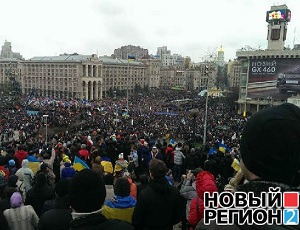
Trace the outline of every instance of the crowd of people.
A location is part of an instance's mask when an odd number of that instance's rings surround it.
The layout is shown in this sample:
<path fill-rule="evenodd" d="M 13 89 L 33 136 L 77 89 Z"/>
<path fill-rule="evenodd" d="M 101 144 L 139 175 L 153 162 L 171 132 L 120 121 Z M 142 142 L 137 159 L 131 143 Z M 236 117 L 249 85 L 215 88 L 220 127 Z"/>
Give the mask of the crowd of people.
<path fill-rule="evenodd" d="M 66 101 L 43 98 L 30 99 L 26 107 L 10 108 L 3 108 L 0 113 L 1 146 L 0 167 L 0 224 L 3 229 L 171 229 L 178 223 L 181 229 L 200 229 L 204 211 L 203 198 L 204 192 L 236 191 L 244 182 L 245 177 L 249 181 L 259 178 L 285 183 L 285 179 L 280 180 L 280 173 L 273 177 L 265 177 L 264 164 L 265 158 L 260 156 L 261 151 L 268 154 L 267 141 L 261 144 L 267 147 L 255 150 L 257 146 L 251 139 L 259 127 L 244 129 L 253 120 L 238 114 L 234 103 L 225 98 L 209 98 L 207 121 L 207 142 L 201 146 L 196 143 L 202 143 L 205 114 L 205 98 L 198 98 L 178 103 L 183 96 L 192 98 L 192 95 L 169 91 L 154 91 L 148 94 L 132 96 L 127 109 L 125 99 L 106 99 L 92 102 L 72 100 Z M 299 140 L 299 111 L 291 106 L 278 111 L 279 119 L 294 120 L 289 127 L 296 131 L 288 142 L 298 146 L 295 140 Z M 294 182 L 288 186 L 299 186 L 299 181 L 294 180 L 293 173 L 284 168 Z M 282 131 L 287 128 L 276 129 L 278 135 L 285 133 L 288 138 L 292 135 Z M 299 154 L 294 169 L 298 169 Z M 247 130 L 247 140 L 242 133 Z M 249 169 L 245 175 L 243 168 Z M 296 153 L 291 154 L 291 161 Z M 253 160 L 251 154 L 257 156 Z M 260 140 L 265 140 L 263 134 Z M 294 147 L 288 151 L 295 151 Z"/>

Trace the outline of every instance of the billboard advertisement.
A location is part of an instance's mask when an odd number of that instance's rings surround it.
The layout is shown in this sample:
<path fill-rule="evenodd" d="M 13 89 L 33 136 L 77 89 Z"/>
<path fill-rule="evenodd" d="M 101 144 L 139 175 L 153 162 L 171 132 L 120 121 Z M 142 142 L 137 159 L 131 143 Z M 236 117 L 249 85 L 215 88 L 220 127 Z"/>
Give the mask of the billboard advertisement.
<path fill-rule="evenodd" d="M 300 59 L 273 59 L 269 58 L 267 59 L 256 59 L 250 60 L 249 72 L 248 85 L 259 85 L 270 83 L 274 84 L 282 94 L 288 91 L 300 91 Z"/>

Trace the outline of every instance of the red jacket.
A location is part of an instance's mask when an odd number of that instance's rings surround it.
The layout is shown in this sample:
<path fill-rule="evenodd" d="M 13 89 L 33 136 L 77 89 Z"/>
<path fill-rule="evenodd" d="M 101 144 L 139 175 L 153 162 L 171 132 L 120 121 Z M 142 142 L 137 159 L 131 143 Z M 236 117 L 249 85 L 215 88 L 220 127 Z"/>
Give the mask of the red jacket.
<path fill-rule="evenodd" d="M 193 199 L 191 202 L 190 207 L 189 218 L 188 220 L 191 225 L 196 226 L 199 221 L 204 217 L 204 192 L 208 192 L 211 194 L 218 191 L 218 190 L 214 176 L 210 172 L 206 171 L 202 171 L 197 175 L 196 180 L 196 189 L 198 196 L 198 197 Z"/>
<path fill-rule="evenodd" d="M 89 151 L 86 149 L 83 149 L 79 150 L 79 154 L 81 158 L 83 155 L 85 162 L 89 157 Z"/>
<path fill-rule="evenodd" d="M 14 156 L 17 160 L 16 165 L 18 169 L 22 167 L 21 166 L 23 159 L 27 158 L 28 154 L 26 151 L 22 150 L 17 150 L 14 154 Z"/>

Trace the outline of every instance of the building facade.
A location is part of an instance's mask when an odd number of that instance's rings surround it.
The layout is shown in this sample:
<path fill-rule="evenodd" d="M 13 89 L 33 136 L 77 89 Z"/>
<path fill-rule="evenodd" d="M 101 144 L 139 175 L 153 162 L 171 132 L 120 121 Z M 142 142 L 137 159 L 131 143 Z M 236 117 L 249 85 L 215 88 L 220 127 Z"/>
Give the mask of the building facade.
<path fill-rule="evenodd" d="M 142 47 L 138 46 L 129 45 L 127 46 L 123 46 L 120 48 L 114 50 L 114 54 L 115 58 L 124 59 L 124 60 L 128 58 L 128 56 L 133 56 L 137 59 L 148 58 L 149 54 L 148 53 L 148 49 L 140 48 Z"/>
<path fill-rule="evenodd" d="M 297 48 L 297 44 L 293 49 L 286 48 L 285 43 L 287 31 L 287 25 L 291 18 L 291 12 L 286 5 L 279 5 L 277 6 L 272 6 L 270 10 L 266 12 L 266 20 L 268 24 L 267 39 L 268 37 L 268 48 L 265 50 L 248 50 L 242 49 L 237 51 L 236 56 L 241 65 L 241 71 L 239 95 L 238 106 L 239 104 L 239 113 L 247 114 L 246 112 L 254 113 L 266 107 L 285 103 L 291 95 L 299 93 L 300 71 L 300 52 Z M 287 79 L 289 75 L 292 79 Z"/>
<path fill-rule="evenodd" d="M 17 59 L 21 60 L 23 59 L 22 55 L 19 54 L 21 53 L 16 53 L 12 51 L 12 46 L 10 41 L 9 43 L 6 39 L 3 46 L 2 46 L 0 58 Z"/>

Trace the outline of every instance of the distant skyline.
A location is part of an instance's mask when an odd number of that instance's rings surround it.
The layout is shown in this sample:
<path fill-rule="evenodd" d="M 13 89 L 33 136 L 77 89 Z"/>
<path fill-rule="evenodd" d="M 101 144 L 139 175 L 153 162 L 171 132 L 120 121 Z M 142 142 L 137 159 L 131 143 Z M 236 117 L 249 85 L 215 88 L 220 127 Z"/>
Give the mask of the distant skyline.
<path fill-rule="evenodd" d="M 0 19 L 1 23 L 0 42 L 1 47 L 6 40 L 12 43 L 12 52 L 18 52 L 27 59 L 37 56 L 52 56 L 64 53 L 96 54 L 100 56 L 113 54 L 114 49 L 129 45 L 139 46 L 148 50 L 150 54 L 156 54 L 157 47 L 167 46 L 172 54 L 179 54 L 184 57 L 190 56 L 193 62 L 200 62 L 209 54 L 215 51 L 222 46 L 225 53 L 225 60 L 234 59 L 238 49 L 247 46 L 263 49 L 267 49 L 267 32 L 266 11 L 270 10 L 271 6 L 286 4 L 293 14 L 288 26 L 288 33 L 285 45 L 292 48 L 294 44 L 300 44 L 300 1 L 292 0 L 279 1 L 269 0 L 211 0 L 207 1 L 191 0 L 184 1 L 174 0 L 154 0 L 150 1 L 132 0 L 50 0 L 11 0 L 0 2 L 1 9 Z"/>

